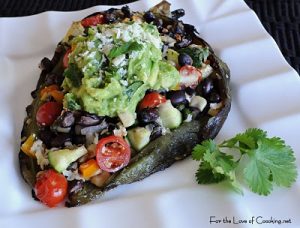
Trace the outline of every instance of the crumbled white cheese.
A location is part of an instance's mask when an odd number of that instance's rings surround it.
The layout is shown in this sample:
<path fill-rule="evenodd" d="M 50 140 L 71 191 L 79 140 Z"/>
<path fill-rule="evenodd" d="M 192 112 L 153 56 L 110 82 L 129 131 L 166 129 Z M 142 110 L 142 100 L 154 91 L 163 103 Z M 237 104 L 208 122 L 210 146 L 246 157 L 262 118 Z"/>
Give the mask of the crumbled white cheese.
<path fill-rule="evenodd" d="M 88 41 L 87 44 L 88 49 L 90 50 L 94 48 L 95 48 L 95 43 L 91 41 Z"/>
<path fill-rule="evenodd" d="M 119 127 L 115 129 L 114 128 L 113 132 L 115 136 L 124 137 L 127 135 L 127 131 L 125 127 L 121 124 L 119 123 L 117 126 Z"/>
<path fill-rule="evenodd" d="M 128 86 L 128 81 L 124 80 L 120 80 L 120 83 L 124 86 Z M 121 69 L 122 69 L 122 68 L 121 67 Z"/>
<path fill-rule="evenodd" d="M 138 51 L 134 51 L 129 55 L 129 59 L 131 59 L 135 58 L 139 56 L 139 52 Z"/>
<path fill-rule="evenodd" d="M 36 156 L 38 165 L 40 166 L 43 171 L 44 167 L 45 166 L 49 164 L 48 156 L 47 158 L 47 152 L 45 152 L 45 149 L 43 143 L 40 139 L 39 139 L 35 141 L 30 149 L 35 155 Z"/>
<path fill-rule="evenodd" d="M 68 170 L 64 170 L 62 173 L 67 179 L 68 181 L 77 180 L 84 180 L 84 178 L 78 173 L 78 169 L 73 170 L 75 171 Z"/>
<path fill-rule="evenodd" d="M 38 164 L 43 171 L 45 169 L 43 168 L 49 164 L 48 155 L 48 154 L 43 151 L 37 151 L 35 154 L 37 161 Z"/>
<path fill-rule="evenodd" d="M 184 122 L 191 122 L 192 120 L 192 114 L 188 114 L 186 120 L 185 118 Z"/>
<path fill-rule="evenodd" d="M 30 150 L 34 153 L 43 151 L 44 150 L 43 143 L 40 139 L 39 139 L 35 141 L 32 146 Z"/>
<path fill-rule="evenodd" d="M 87 57 L 91 59 L 94 59 L 96 55 L 96 52 L 94 51 L 92 52 L 90 52 Z"/>
<path fill-rule="evenodd" d="M 164 127 L 162 121 L 160 117 L 155 121 L 155 122 L 159 124 L 161 126 L 162 130 L 162 135 L 164 135 L 168 133 L 169 131 L 170 133 L 170 129 Z"/>
<path fill-rule="evenodd" d="M 125 54 L 121 54 L 123 55 L 120 55 L 116 57 L 112 60 L 112 64 L 116 66 L 118 66 L 122 64 L 122 63 L 126 58 Z"/>
<path fill-rule="evenodd" d="M 102 51 L 105 55 L 108 55 L 113 47 L 113 45 L 111 44 L 107 44 L 103 46 Z"/>
<path fill-rule="evenodd" d="M 192 98 L 189 94 L 185 93 L 186 100 L 189 102 L 190 102 Z"/>
<path fill-rule="evenodd" d="M 176 42 L 177 41 L 169 36 L 165 35 L 164 35 L 160 37 L 162 38 L 161 39 L 164 43 L 168 44 L 169 47 L 173 47 Z"/>

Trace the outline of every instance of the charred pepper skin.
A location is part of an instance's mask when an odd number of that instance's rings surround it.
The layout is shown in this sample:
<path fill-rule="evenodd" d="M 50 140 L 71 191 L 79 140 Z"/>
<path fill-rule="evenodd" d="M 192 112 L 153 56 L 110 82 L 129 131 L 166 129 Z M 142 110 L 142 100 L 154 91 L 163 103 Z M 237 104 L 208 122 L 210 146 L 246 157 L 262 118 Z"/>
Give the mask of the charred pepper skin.
<path fill-rule="evenodd" d="M 230 78 L 230 72 L 226 64 L 215 55 L 211 47 L 201 38 L 197 35 L 197 31 L 190 25 L 184 24 L 186 35 L 191 39 L 192 43 L 208 47 L 210 51 L 210 55 L 208 58 L 214 71 L 212 77 L 217 84 L 218 92 L 223 103 L 223 107 L 215 116 L 203 115 L 200 119 L 185 123 L 170 133 L 159 137 L 152 141 L 139 153 L 133 157 L 128 166 L 112 175 L 101 188 L 97 187 L 89 182 L 84 182 L 79 189 L 69 194 L 66 206 L 71 207 L 82 205 L 99 198 L 106 192 L 120 185 L 132 183 L 143 179 L 154 173 L 165 169 L 177 161 L 185 158 L 190 155 L 193 147 L 203 140 L 216 137 L 228 115 L 231 105 L 231 97 L 229 84 Z M 19 154 L 19 161 L 21 174 L 24 180 L 33 188 L 36 180 L 36 173 L 40 170 L 35 159 L 28 156 L 20 151 Z M 56 52 L 53 58 L 55 61 L 55 65 L 50 73 L 44 70 L 41 73 L 36 89 L 36 94 L 39 94 L 39 89 L 43 87 L 47 81 L 47 75 L 54 73 L 61 76 L 63 72 L 62 59 L 66 50 L 60 44 L 58 45 L 60 52 Z M 32 120 L 30 124 L 25 124 L 28 118 L 34 119 L 38 108 L 40 104 L 39 96 L 36 96 L 31 105 L 28 115 L 25 119 L 21 137 L 27 137 L 33 133 L 38 134 L 40 130 L 36 122 Z M 165 25 L 172 25 L 178 19 L 165 16 L 171 13 L 166 11 L 166 15 L 158 14 L 153 7 L 152 11 L 156 18 L 161 19 Z M 119 10 L 112 13 L 124 17 L 124 13 Z M 131 12 L 132 16 L 136 13 Z M 104 14 L 107 12 L 99 12 Z"/>

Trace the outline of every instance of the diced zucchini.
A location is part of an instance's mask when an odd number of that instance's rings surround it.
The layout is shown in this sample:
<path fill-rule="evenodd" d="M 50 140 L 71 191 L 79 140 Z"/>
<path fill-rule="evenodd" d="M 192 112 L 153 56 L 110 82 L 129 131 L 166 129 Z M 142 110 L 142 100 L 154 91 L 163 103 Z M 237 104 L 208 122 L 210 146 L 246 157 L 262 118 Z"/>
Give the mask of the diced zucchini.
<path fill-rule="evenodd" d="M 201 112 L 203 111 L 207 104 L 207 103 L 206 99 L 200 96 L 195 96 L 191 99 L 190 103 L 190 107 L 198 108 Z"/>
<path fill-rule="evenodd" d="M 126 112 L 120 113 L 118 115 L 124 127 L 128 127 L 134 124 L 136 119 L 136 113 L 132 113 L 128 111 L 124 111 Z"/>
<path fill-rule="evenodd" d="M 175 65 L 178 65 L 178 59 L 179 53 L 174 50 L 169 48 L 167 51 L 167 60 L 171 62 L 175 63 Z"/>
<path fill-rule="evenodd" d="M 181 124 L 182 120 L 182 115 L 180 111 L 178 109 L 174 108 L 169 99 L 166 102 L 160 105 L 158 109 L 160 118 L 161 118 L 163 126 L 166 128 L 172 129 L 176 128 Z"/>
<path fill-rule="evenodd" d="M 64 149 L 52 151 L 49 152 L 48 155 L 50 165 L 57 171 L 61 173 L 62 172 L 67 169 L 67 168 L 70 164 L 89 152 L 87 150 L 84 146 L 82 146 L 74 149 Z"/>
<path fill-rule="evenodd" d="M 128 138 L 130 142 L 134 149 L 138 151 L 142 149 L 144 147 L 150 142 L 150 138 L 151 132 L 150 130 L 143 127 L 139 127 L 132 129 L 128 131 Z"/>
<path fill-rule="evenodd" d="M 202 65 L 202 66 L 200 70 L 201 70 L 202 79 L 204 79 L 208 77 L 213 71 L 213 69 L 208 63 L 207 65 L 203 64 Z"/>

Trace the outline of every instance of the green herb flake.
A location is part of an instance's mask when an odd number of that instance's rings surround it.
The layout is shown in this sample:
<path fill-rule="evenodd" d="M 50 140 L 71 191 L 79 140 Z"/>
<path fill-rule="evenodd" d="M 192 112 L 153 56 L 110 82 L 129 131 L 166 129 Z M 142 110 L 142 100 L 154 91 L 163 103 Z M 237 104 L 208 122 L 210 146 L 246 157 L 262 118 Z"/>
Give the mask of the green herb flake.
<path fill-rule="evenodd" d="M 110 53 L 108 54 L 108 58 L 111 59 L 112 59 L 123 54 L 130 53 L 128 52 L 134 51 L 138 51 L 142 49 L 143 47 L 143 45 L 138 43 L 139 42 L 134 41 L 130 41 L 130 42 L 125 43 L 119 46 L 117 46 L 111 49 Z"/>
<path fill-rule="evenodd" d="M 83 78 L 83 75 L 81 71 L 76 64 L 72 63 L 71 62 L 64 72 L 64 76 L 69 79 L 72 85 L 73 86 L 77 88 L 80 87 L 81 83 L 81 79 Z"/>

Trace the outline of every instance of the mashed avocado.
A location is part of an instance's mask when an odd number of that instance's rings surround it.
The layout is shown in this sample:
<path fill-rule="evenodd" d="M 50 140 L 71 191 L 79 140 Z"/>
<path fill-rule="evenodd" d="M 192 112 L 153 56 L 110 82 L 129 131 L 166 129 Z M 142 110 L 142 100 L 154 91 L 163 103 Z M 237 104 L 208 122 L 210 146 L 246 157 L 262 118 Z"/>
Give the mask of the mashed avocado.
<path fill-rule="evenodd" d="M 144 96 L 147 89 L 169 89 L 177 85 L 179 81 L 179 74 L 175 67 L 162 60 L 162 43 L 157 28 L 153 25 L 145 23 L 133 22 L 126 23 L 106 24 L 90 27 L 87 35 L 79 35 L 74 37 L 71 41 L 72 52 L 69 56 L 69 65 L 64 73 L 65 79 L 63 83 L 63 88 L 67 92 L 64 99 L 64 106 L 69 109 L 82 109 L 88 112 L 103 116 L 116 117 L 119 113 L 128 112 L 134 113 L 138 103 Z"/>

